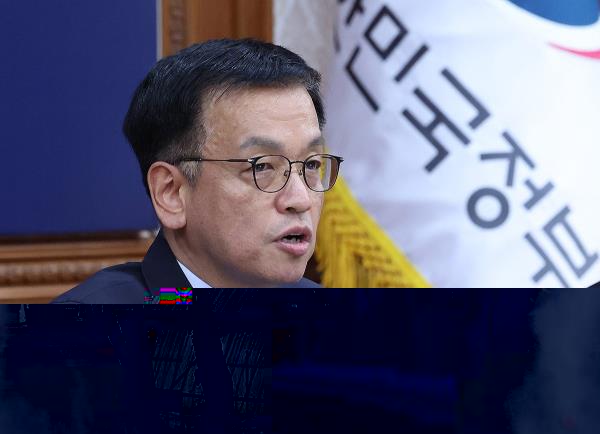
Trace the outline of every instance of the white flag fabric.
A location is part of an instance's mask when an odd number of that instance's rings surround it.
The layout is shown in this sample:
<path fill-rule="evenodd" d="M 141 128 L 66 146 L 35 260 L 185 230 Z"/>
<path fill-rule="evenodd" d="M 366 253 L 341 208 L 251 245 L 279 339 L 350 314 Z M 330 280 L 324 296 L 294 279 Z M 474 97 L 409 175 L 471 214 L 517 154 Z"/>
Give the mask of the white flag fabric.
<path fill-rule="evenodd" d="M 402 0 L 347 0 L 329 4 L 333 39 L 322 57 L 307 56 L 325 73 L 325 99 L 328 121 L 325 133 L 330 152 L 344 157 L 341 174 L 358 204 L 432 286 L 501 286 L 577 287 L 590 285 L 600 279 L 600 23 L 579 27 L 560 24 L 538 17 L 505 0 L 434 0 L 425 2 Z M 283 28 L 293 25 L 310 30 L 305 20 L 285 20 L 276 13 L 276 41 L 302 53 L 315 46 L 308 34 L 301 41 Z"/>

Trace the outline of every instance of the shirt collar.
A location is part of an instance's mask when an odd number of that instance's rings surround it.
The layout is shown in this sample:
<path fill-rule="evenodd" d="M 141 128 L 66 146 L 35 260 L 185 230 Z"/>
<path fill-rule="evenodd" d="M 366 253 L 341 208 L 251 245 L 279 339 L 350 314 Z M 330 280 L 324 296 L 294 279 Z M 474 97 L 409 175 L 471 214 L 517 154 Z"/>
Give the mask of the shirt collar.
<path fill-rule="evenodd" d="M 196 275 L 183 264 L 178 260 L 176 261 L 183 272 L 193 288 L 212 288 L 209 285 Z"/>

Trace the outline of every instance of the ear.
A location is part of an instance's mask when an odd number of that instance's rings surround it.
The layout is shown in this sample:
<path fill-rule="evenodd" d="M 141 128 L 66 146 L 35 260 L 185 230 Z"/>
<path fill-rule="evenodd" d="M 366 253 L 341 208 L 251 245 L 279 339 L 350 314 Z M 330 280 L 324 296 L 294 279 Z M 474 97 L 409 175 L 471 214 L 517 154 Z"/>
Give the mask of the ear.
<path fill-rule="evenodd" d="M 186 221 L 184 191 L 187 181 L 180 171 L 174 166 L 163 161 L 159 161 L 152 164 L 148 171 L 147 178 L 150 194 L 155 211 L 163 227 L 171 229 L 180 229 L 186 226 Z"/>

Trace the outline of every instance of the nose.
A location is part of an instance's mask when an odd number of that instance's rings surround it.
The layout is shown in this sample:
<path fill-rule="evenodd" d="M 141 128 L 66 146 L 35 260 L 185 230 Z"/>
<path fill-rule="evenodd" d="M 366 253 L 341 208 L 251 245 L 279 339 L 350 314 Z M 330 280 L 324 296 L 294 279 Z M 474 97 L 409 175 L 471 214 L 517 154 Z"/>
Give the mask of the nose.
<path fill-rule="evenodd" d="M 278 194 L 276 200 L 276 205 L 279 212 L 284 213 L 300 213 L 308 211 L 311 207 L 311 193 L 304 180 L 302 172 L 302 166 L 295 171 L 293 167 L 286 185 Z"/>
<path fill-rule="evenodd" d="M 304 163 L 301 161 L 291 161 L 290 164 L 290 170 L 286 170 L 284 173 L 285 176 L 288 177 L 290 176 L 290 171 L 291 169 L 291 173 L 297 172 L 302 178 L 303 174 L 303 171 Z M 295 164 L 299 164 L 301 165 L 300 168 L 295 171 L 294 172 L 293 165 Z"/>

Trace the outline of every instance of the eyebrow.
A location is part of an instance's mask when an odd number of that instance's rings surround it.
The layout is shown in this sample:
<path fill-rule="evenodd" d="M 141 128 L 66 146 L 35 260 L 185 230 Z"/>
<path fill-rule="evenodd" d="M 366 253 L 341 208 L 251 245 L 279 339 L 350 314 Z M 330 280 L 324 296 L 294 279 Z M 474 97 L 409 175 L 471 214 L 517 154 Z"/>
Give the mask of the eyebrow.
<path fill-rule="evenodd" d="M 275 151 L 280 151 L 285 147 L 281 142 L 271 139 L 263 137 L 258 137 L 254 136 L 256 137 L 251 137 L 244 141 L 240 146 L 241 149 L 244 149 L 252 147 L 265 147 Z M 310 141 L 307 146 L 308 149 L 315 147 L 324 146 L 324 139 L 322 134 Z"/>

